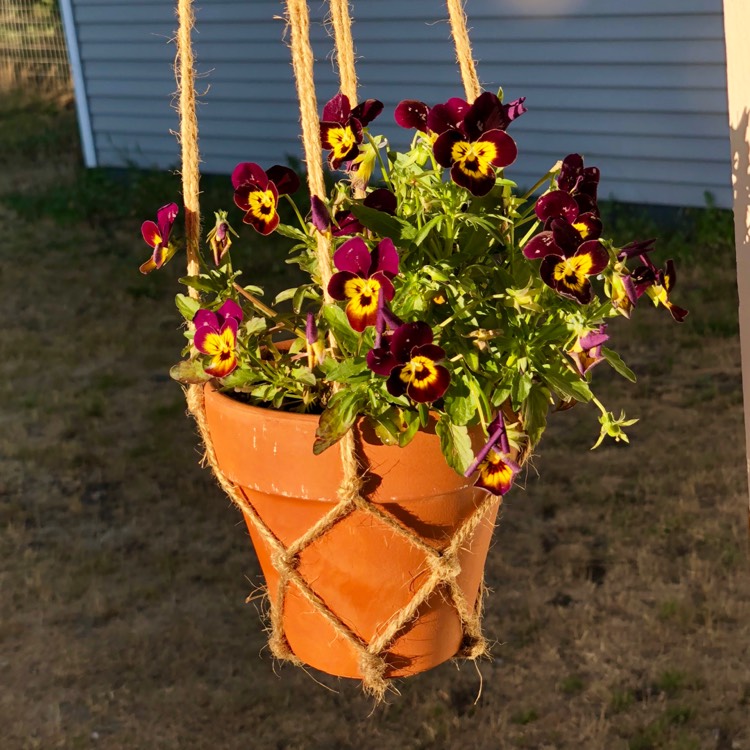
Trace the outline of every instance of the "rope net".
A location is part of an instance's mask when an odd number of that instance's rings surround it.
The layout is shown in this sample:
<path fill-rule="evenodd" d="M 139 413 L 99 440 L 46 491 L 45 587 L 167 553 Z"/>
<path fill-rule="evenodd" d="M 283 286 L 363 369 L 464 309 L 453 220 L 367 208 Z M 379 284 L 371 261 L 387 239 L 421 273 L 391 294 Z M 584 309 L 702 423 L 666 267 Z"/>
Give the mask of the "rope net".
<path fill-rule="evenodd" d="M 323 517 L 296 540 L 285 546 L 261 517 L 242 489 L 227 478 L 218 462 L 207 421 L 202 386 L 190 386 L 186 393 L 189 410 L 194 417 L 205 448 L 205 461 L 212 469 L 221 487 L 245 515 L 270 550 L 272 563 L 280 578 L 275 592 L 269 592 L 271 629 L 269 643 L 275 657 L 301 665 L 290 646 L 284 630 L 284 604 L 291 585 L 356 653 L 365 690 L 381 700 L 389 686 L 387 654 L 399 634 L 412 622 L 431 595 L 440 589 L 459 617 L 463 633 L 459 655 L 474 660 L 487 653 L 487 643 L 481 632 L 482 586 L 475 606 L 471 607 L 457 579 L 461 569 L 458 555 L 499 500 L 493 495 L 482 496 L 469 516 L 460 523 L 447 543 L 438 549 L 362 495 L 363 479 L 354 432 L 350 430 L 339 443 L 343 477 L 336 503 Z M 423 554 L 429 573 L 407 604 L 379 626 L 377 634 L 368 642 L 343 621 L 314 590 L 298 570 L 301 553 L 356 510 L 369 514 Z M 200 227 L 198 199 L 198 156 L 191 37 L 193 23 L 192 0 L 178 0 L 179 24 L 177 62 L 183 161 L 183 189 L 186 211 L 186 230 L 189 269 L 196 256 L 190 250 L 198 247 Z M 291 54 L 300 107 L 300 116 L 310 194 L 323 198 L 325 194 L 317 103 L 313 75 L 314 59 L 309 36 L 310 21 L 306 0 L 286 0 L 287 19 L 291 32 Z M 354 105 L 357 87 L 348 0 L 329 0 L 342 89 Z M 480 92 L 462 13 L 453 12 L 454 0 L 448 0 L 452 27 L 468 100 L 473 100 Z M 317 253 L 321 288 L 326 291 L 332 273 L 330 240 L 319 233 Z"/>

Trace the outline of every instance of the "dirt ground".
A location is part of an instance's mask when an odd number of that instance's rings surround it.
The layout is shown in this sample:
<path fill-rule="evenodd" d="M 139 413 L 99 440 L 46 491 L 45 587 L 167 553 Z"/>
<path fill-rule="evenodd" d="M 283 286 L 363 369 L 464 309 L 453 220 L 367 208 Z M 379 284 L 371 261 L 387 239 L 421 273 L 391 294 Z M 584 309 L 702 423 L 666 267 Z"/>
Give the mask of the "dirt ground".
<path fill-rule="evenodd" d="M 610 408 L 640 417 L 629 446 L 610 444 L 589 452 L 598 432 L 595 412 L 581 407 L 557 415 L 525 480 L 506 500 L 488 562 L 485 631 L 494 644 L 492 661 L 449 664 L 399 683 L 384 705 L 374 706 L 355 683 L 274 663 L 266 647 L 259 603 L 245 604 L 246 595 L 262 582 L 242 519 L 199 463 L 198 443 L 179 387 L 166 376 L 182 345 L 173 304 L 179 261 L 145 280 L 136 270 L 148 251 L 137 234 L 142 215 L 116 220 L 81 214 L 81 201 L 100 199 L 75 188 L 80 176 L 72 141 L 52 132 L 54 117 L 24 136 L 13 123 L 2 129 L 0 184 L 0 320 L 2 339 L 0 366 L 0 747 L 9 750 L 36 748 L 291 750 L 459 748 L 587 748 L 606 750 L 750 750 L 750 585 L 747 550 L 747 493 L 735 278 L 731 244 L 726 235 L 711 243 L 728 218 L 708 211 L 695 244 L 685 247 L 675 299 L 692 311 L 681 327 L 662 310 L 643 309 L 632 324 L 614 325 L 614 342 L 640 379 L 634 387 L 598 367 Z"/>

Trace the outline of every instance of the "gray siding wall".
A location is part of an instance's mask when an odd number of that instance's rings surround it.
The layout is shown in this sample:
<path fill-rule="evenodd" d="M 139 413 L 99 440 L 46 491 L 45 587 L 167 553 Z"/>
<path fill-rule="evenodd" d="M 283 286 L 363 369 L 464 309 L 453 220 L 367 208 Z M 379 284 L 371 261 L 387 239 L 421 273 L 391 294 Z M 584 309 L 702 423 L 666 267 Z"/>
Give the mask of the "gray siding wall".
<path fill-rule="evenodd" d="M 529 112 L 509 130 L 519 143 L 520 157 L 506 175 L 529 186 L 559 158 L 576 150 L 602 169 L 602 195 L 627 201 L 673 205 L 704 205 L 707 190 L 720 206 L 731 206 L 730 172 L 722 11 L 721 0 L 468 0 L 467 9 L 481 81 L 489 90 L 503 85 L 507 99 L 526 95 Z M 196 50 L 202 96 L 199 112 L 203 169 L 211 173 L 229 173 L 238 161 L 256 161 L 266 166 L 300 154 L 296 102 L 279 0 L 204 0 L 197 9 Z M 180 151 L 171 132 L 178 124 L 171 106 L 174 12 L 171 0 L 74 0 L 73 5 L 99 165 L 177 166 Z M 432 104 L 463 93 L 442 0 L 355 0 L 353 8 L 361 97 L 381 98 L 388 108 L 372 129 L 386 134 L 394 145 L 406 145 L 411 135 L 393 125 L 392 109 L 401 98 L 417 98 Z M 338 90 L 331 58 L 332 43 L 323 26 L 314 27 L 319 106 Z M 313 20 L 324 18 L 324 4 L 312 0 Z"/>

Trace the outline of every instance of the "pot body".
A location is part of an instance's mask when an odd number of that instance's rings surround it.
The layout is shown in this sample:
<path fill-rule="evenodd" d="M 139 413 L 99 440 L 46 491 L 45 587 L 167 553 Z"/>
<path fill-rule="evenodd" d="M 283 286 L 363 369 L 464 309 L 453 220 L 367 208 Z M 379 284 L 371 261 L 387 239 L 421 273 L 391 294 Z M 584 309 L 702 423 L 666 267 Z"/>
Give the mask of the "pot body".
<path fill-rule="evenodd" d="M 300 537 L 338 502 L 337 493 L 343 474 L 338 445 L 315 457 L 312 448 L 318 417 L 252 407 L 225 396 L 209 385 L 204 392 L 209 430 L 221 470 L 241 491 L 285 547 Z M 357 509 L 300 552 L 298 571 L 335 614 L 367 642 L 382 631 L 395 613 L 406 606 L 430 572 L 423 552 L 375 517 Z M 461 522 L 473 513 L 484 493 L 447 466 L 440 450 L 438 437 L 429 429 L 416 435 L 408 447 L 385 446 L 365 428 L 357 435 L 369 472 L 365 487 L 366 497 L 437 549 L 445 547 Z M 463 635 L 460 617 L 439 586 L 420 609 L 417 617 L 402 630 L 385 655 L 389 677 L 417 674 L 449 659 L 458 653 Z M 283 617 L 285 633 L 292 651 L 305 663 L 330 674 L 360 679 L 357 651 L 303 597 L 292 582 L 285 598 Z M 499 497 L 459 553 L 461 571 L 457 579 L 471 609 L 476 604 L 499 501 Z M 250 519 L 245 517 L 273 604 L 276 600 L 279 577 L 271 562 L 272 553 Z"/>

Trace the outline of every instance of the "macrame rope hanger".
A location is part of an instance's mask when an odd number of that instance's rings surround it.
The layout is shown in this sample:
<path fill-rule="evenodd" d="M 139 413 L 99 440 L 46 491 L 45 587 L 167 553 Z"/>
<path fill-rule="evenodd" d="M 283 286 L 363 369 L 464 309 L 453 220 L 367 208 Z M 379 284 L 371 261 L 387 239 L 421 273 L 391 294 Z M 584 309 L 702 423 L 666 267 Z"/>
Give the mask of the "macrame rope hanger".
<path fill-rule="evenodd" d="M 362 480 L 353 430 L 342 439 L 340 448 L 343 474 L 338 503 L 300 538 L 285 547 L 261 518 L 241 488 L 232 483 L 220 469 L 207 424 L 202 386 L 190 385 L 186 392 L 188 407 L 196 421 L 205 452 L 204 460 L 212 469 L 221 487 L 252 523 L 268 548 L 279 579 L 275 598 L 271 597 L 269 646 L 277 658 L 301 664 L 290 648 L 284 630 L 283 615 L 286 592 L 291 584 L 305 598 L 316 613 L 325 618 L 358 655 L 364 689 L 381 700 L 390 685 L 386 677 L 388 649 L 402 631 L 417 615 L 420 607 L 441 587 L 457 611 L 464 632 L 460 656 L 475 659 L 487 653 L 487 644 L 481 632 L 481 594 L 472 610 L 456 580 L 460 570 L 458 554 L 497 499 L 486 494 L 455 532 L 445 548 L 438 550 L 361 495 Z M 319 597 L 297 570 L 300 552 L 357 509 L 371 515 L 424 553 L 427 574 L 410 602 L 386 621 L 369 644 L 351 629 Z M 191 38 L 194 21 L 192 0 L 178 0 L 178 22 L 176 72 L 178 82 L 183 191 L 188 274 L 197 274 L 200 233 L 198 129 L 195 108 L 195 74 Z M 291 31 L 291 52 L 298 97 L 310 196 L 325 197 L 317 102 L 313 77 L 314 57 L 310 42 L 310 19 L 306 0 L 286 0 L 287 18 Z M 330 0 L 342 92 L 356 104 L 357 86 L 348 0 Z M 467 98 L 472 102 L 480 90 L 466 30 L 466 20 L 460 0 L 447 0 L 451 24 Z M 332 274 L 330 237 L 318 232 L 317 259 L 325 303 L 331 302 L 326 289 Z M 191 288 L 191 296 L 200 296 Z"/>

